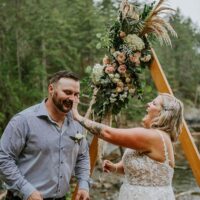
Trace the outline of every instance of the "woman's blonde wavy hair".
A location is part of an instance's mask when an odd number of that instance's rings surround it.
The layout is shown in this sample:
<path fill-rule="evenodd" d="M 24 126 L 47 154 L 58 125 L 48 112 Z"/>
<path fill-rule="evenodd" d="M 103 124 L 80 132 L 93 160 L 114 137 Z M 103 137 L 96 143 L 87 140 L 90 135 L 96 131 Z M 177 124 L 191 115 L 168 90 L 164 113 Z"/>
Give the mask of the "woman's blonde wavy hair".
<path fill-rule="evenodd" d="M 181 130 L 183 121 L 183 113 L 184 107 L 183 109 L 183 104 L 180 100 L 170 94 L 162 93 L 158 95 L 162 98 L 161 110 L 159 116 L 155 118 L 151 124 L 151 128 L 155 128 L 166 132 L 170 135 L 170 137 L 173 142 L 176 141 Z"/>

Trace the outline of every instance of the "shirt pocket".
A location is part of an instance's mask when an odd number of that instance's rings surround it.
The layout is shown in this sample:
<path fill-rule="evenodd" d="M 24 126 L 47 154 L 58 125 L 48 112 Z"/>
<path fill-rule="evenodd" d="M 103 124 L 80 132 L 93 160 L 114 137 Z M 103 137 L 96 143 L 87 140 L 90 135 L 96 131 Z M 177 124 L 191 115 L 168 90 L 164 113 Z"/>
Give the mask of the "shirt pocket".
<path fill-rule="evenodd" d="M 75 147 L 76 146 L 75 142 L 71 137 L 70 139 L 70 135 L 69 137 L 68 135 L 64 137 L 64 141 L 63 148 L 67 151 L 73 151 L 73 150 Z"/>
<path fill-rule="evenodd" d="M 63 153 L 64 158 L 63 156 L 65 162 L 67 163 L 71 163 L 70 165 L 71 167 L 74 166 L 77 160 L 79 150 L 79 146 L 81 146 L 77 143 L 67 135 L 63 138 L 64 140 L 64 144 L 63 142 L 62 148 L 64 155 Z"/>

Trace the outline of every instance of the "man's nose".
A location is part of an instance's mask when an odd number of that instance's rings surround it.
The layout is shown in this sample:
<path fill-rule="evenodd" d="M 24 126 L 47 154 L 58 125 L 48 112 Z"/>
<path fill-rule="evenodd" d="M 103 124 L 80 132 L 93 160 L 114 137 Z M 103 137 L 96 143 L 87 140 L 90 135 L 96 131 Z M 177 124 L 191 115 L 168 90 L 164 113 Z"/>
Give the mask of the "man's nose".
<path fill-rule="evenodd" d="M 73 94 L 71 94 L 71 96 L 70 94 L 68 98 L 72 101 L 76 100 L 75 99 L 75 95 Z"/>

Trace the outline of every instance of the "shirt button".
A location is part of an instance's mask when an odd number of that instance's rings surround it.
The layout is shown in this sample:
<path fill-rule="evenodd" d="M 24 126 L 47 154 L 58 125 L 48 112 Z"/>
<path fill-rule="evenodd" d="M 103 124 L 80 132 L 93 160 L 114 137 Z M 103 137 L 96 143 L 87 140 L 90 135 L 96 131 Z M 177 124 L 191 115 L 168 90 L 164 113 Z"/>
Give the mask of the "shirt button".
<path fill-rule="evenodd" d="M 63 164 L 63 161 L 61 161 L 61 164 Z"/>
<path fill-rule="evenodd" d="M 64 176 L 60 175 L 60 179 L 61 178 Z"/>

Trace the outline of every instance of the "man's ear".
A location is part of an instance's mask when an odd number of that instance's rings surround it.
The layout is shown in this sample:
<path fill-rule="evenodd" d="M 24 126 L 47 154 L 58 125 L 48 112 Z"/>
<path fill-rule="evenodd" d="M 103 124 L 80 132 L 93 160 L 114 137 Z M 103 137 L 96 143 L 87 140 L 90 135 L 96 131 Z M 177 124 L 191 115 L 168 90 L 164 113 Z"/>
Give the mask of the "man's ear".
<path fill-rule="evenodd" d="M 51 97 L 53 96 L 54 92 L 54 85 L 53 84 L 49 84 L 48 88 L 48 92 Z"/>

